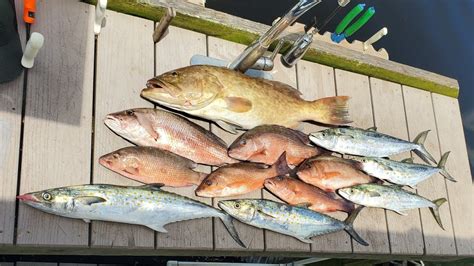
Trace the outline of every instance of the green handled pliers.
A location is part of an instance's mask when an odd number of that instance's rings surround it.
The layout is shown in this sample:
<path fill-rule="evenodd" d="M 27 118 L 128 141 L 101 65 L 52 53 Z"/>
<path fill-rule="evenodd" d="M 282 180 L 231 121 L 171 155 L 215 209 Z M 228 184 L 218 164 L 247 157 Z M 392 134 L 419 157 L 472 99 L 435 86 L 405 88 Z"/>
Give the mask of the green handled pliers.
<path fill-rule="evenodd" d="M 365 4 L 359 4 L 353 8 L 343 19 L 339 24 L 336 29 L 334 33 L 332 33 L 331 38 L 333 42 L 339 43 L 346 38 L 354 34 L 361 28 L 372 18 L 375 13 L 375 8 L 371 7 L 356 21 L 352 25 L 348 26 L 365 8 Z"/>

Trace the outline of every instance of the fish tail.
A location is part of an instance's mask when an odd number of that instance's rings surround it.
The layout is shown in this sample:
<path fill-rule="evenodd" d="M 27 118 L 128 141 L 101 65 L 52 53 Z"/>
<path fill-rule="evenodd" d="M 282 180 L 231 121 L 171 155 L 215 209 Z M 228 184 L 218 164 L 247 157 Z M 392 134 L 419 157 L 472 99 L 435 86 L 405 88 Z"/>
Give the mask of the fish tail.
<path fill-rule="evenodd" d="M 370 245 L 361 237 L 360 237 L 358 233 L 354 230 L 353 225 L 353 223 L 360 212 L 363 208 L 363 206 L 361 206 L 352 211 L 352 212 L 346 219 L 344 222 L 346 226 L 345 229 L 346 232 L 355 240 L 362 245 L 366 246 Z"/>
<path fill-rule="evenodd" d="M 219 217 L 222 221 L 227 230 L 231 236 L 241 247 L 246 248 L 247 248 L 240 238 L 236 229 L 233 222 L 233 218 L 230 215 L 223 212 L 219 212 L 222 214 Z"/>
<path fill-rule="evenodd" d="M 438 168 L 440 169 L 440 174 L 444 176 L 447 179 L 453 182 L 457 182 L 457 180 L 448 173 L 445 167 L 448 157 L 450 153 L 449 151 L 445 153 L 444 153 L 441 158 L 438 164 Z"/>
<path fill-rule="evenodd" d="M 438 199 L 433 201 L 433 202 L 435 205 L 434 207 L 430 207 L 430 209 L 435 219 L 439 225 L 443 230 L 445 230 L 442 224 L 439 212 L 439 207 L 446 202 L 447 202 L 447 199 L 445 198 L 440 198 Z"/>
<path fill-rule="evenodd" d="M 421 132 L 414 140 L 414 143 L 419 145 L 418 146 L 414 151 L 415 153 L 416 154 L 427 163 L 430 164 L 432 162 L 436 164 L 437 163 L 435 159 L 433 157 L 426 149 L 424 146 L 424 143 L 430 130 L 426 130 L 428 131 Z"/>
<path fill-rule="evenodd" d="M 283 175 L 285 175 L 291 172 L 292 170 L 288 165 L 286 158 L 286 151 L 282 153 L 278 159 L 273 165 L 272 167 L 274 168 L 276 173 L 278 176 Z"/>
<path fill-rule="evenodd" d="M 305 117 L 304 120 L 311 120 L 322 123 L 326 124 L 337 125 L 347 124 L 352 122 L 349 117 L 348 100 L 351 98 L 347 96 L 336 96 L 334 97 L 329 97 L 316 100 L 310 103 L 309 117 Z"/>

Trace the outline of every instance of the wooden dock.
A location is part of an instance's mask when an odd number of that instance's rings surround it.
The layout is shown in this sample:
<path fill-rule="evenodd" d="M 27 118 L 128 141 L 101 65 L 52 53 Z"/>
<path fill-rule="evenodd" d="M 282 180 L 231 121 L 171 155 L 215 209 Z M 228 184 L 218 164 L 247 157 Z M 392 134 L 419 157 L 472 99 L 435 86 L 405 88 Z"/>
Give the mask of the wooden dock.
<path fill-rule="evenodd" d="M 13 82 L 0 85 L 0 124 L 8 134 L 0 135 L 1 152 L 0 163 L 0 254 L 151 255 L 184 255 L 218 256 L 222 255 L 298 257 L 395 258 L 454 259 L 474 256 L 474 239 L 473 214 L 474 192 L 459 107 L 457 99 L 314 63 L 302 61 L 295 68 L 287 69 L 278 64 L 273 74 L 274 78 L 298 88 L 307 100 L 336 95 L 348 95 L 352 97 L 350 108 L 355 126 L 365 128 L 377 126 L 378 131 L 411 140 L 421 131 L 431 130 L 425 145 L 437 160 L 443 152 L 451 151 L 446 168 L 459 182 L 453 183 L 438 175 L 420 184 L 414 191 L 430 199 L 445 197 L 450 201 L 439 210 L 446 230 L 442 230 L 436 223 L 428 209 L 410 211 L 408 217 L 379 209 L 364 209 L 356 221 L 355 228 L 371 246 L 365 247 L 350 239 L 345 232 L 316 237 L 313 244 L 305 244 L 290 237 L 238 223 L 237 229 L 248 249 L 240 248 L 230 237 L 220 220 L 212 218 L 175 223 L 167 226 L 168 234 L 156 233 L 145 227 L 94 221 L 90 224 L 77 220 L 50 215 L 18 203 L 14 197 L 19 194 L 55 187 L 91 183 L 108 183 L 122 185 L 139 185 L 98 165 L 99 156 L 130 144 L 106 128 L 102 121 L 106 114 L 126 109 L 140 107 L 154 107 L 150 103 L 140 98 L 139 94 L 148 79 L 157 74 L 189 64 L 191 56 L 198 54 L 229 60 L 236 57 L 246 46 L 171 26 L 169 35 L 155 46 L 152 39 L 155 22 L 111 11 L 106 12 L 107 25 L 96 39 L 93 32 L 94 6 L 70 0 L 40 0 L 38 4 L 37 22 L 30 30 L 44 34 L 45 46 L 38 55 L 35 66 Z M 236 137 L 207 122 L 197 121 L 201 125 L 210 129 L 230 144 Z M 217 199 L 196 198 L 193 188 L 169 189 L 217 207 Z M 265 191 L 257 191 L 244 197 L 276 199 Z M 318 130 L 318 126 L 305 124 L 301 127 L 307 133 Z M 26 38 L 25 27 L 19 23 L 23 44 Z M 408 153 L 395 157 L 399 159 L 410 157 Z M 202 171 L 211 171 L 210 167 L 202 167 Z M 345 215 L 337 214 L 342 220 Z"/>

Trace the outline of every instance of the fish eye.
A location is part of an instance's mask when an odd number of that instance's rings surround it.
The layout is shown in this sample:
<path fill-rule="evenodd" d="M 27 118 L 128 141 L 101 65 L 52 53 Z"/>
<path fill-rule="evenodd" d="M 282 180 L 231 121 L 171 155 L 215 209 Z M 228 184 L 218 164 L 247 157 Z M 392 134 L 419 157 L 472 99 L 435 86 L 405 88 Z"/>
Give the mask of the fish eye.
<path fill-rule="evenodd" d="M 134 115 L 134 112 L 132 110 L 128 110 L 127 109 L 126 114 L 132 116 L 130 115 Z"/>
<path fill-rule="evenodd" d="M 238 209 L 240 208 L 240 204 L 239 203 L 235 203 L 234 207 Z"/>
<path fill-rule="evenodd" d="M 175 71 L 174 71 L 170 74 L 174 77 L 177 77 L 178 75 L 179 74 Z"/>
<path fill-rule="evenodd" d="M 246 145 L 247 143 L 245 139 L 242 139 L 240 142 L 241 145 Z"/>
<path fill-rule="evenodd" d="M 45 192 L 42 194 L 42 198 L 47 201 L 50 201 L 52 199 L 52 195 L 50 194 L 51 193 Z"/>
<path fill-rule="evenodd" d="M 327 134 L 326 133 L 322 133 L 322 136 L 325 137 L 326 137 Z"/>
<path fill-rule="evenodd" d="M 211 186 L 213 184 L 211 180 L 206 180 L 205 183 L 206 185 Z"/>
<path fill-rule="evenodd" d="M 113 156 L 116 160 L 117 159 L 119 158 L 119 154 L 118 153 L 114 153 Z"/>

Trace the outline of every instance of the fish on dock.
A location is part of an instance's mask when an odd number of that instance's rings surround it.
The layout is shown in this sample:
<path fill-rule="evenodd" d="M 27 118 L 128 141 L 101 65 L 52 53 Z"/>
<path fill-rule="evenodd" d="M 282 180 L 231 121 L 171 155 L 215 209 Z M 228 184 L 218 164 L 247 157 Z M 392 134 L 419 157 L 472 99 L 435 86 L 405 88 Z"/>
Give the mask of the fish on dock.
<path fill-rule="evenodd" d="M 428 165 L 421 164 L 405 161 L 400 162 L 382 158 L 370 157 L 353 158 L 360 162 L 360 169 L 370 175 L 394 184 L 409 186 L 413 188 L 419 183 L 427 179 L 433 175 L 439 173 L 447 179 L 453 182 L 457 181 L 445 170 L 445 165 L 450 152 L 446 152 L 442 156 L 437 166 L 435 167 Z"/>
<path fill-rule="evenodd" d="M 377 179 L 366 174 L 360 170 L 359 162 L 349 159 L 326 155 L 321 155 L 307 160 L 295 169 L 296 176 L 303 181 L 319 188 L 327 192 L 334 192 L 340 188 L 348 187 L 360 184 L 373 183 L 378 181 Z"/>
<path fill-rule="evenodd" d="M 297 127 L 300 122 L 309 120 L 325 124 L 341 125 L 350 123 L 348 108 L 349 97 L 345 96 L 330 97 L 312 101 L 306 101 L 300 97 L 300 93 L 292 87 L 280 82 L 250 77 L 237 71 L 222 67 L 203 65 L 194 65 L 170 71 L 147 81 L 147 89 L 142 89 L 141 96 L 155 103 L 196 116 L 211 120 L 227 131 L 235 133 L 237 129 L 250 129 L 262 125 L 279 125 L 291 128 Z"/>
<path fill-rule="evenodd" d="M 404 152 L 413 151 L 428 164 L 433 163 L 437 163 L 433 156 L 429 154 L 423 145 L 429 131 L 424 131 L 417 136 L 413 142 L 400 139 L 384 134 L 378 132 L 374 130 L 367 130 L 350 127 L 341 127 L 339 128 L 332 128 L 310 134 L 309 137 L 312 142 L 321 147 L 338 153 L 370 157 L 387 157 Z"/>
<path fill-rule="evenodd" d="M 242 199 L 240 200 L 227 200 L 218 202 L 218 206 L 233 217 L 242 222 L 256 227 L 273 231 L 294 237 L 305 243 L 312 243 L 312 237 L 344 230 L 359 243 L 365 246 L 369 244 L 359 236 L 353 227 L 353 223 L 361 208 L 355 209 L 344 222 L 338 220 L 329 216 L 313 211 L 308 208 L 293 206 L 268 200 L 256 199 Z"/>
<path fill-rule="evenodd" d="M 104 122 L 110 129 L 120 136 L 139 146 L 148 146 L 155 147 L 172 152 L 200 164 L 204 164 L 214 166 L 219 166 L 239 162 L 227 156 L 227 145 L 224 141 L 208 130 L 182 117 L 166 111 L 152 108 L 138 108 L 123 111 L 107 115 Z"/>
<path fill-rule="evenodd" d="M 267 190 L 288 204 L 295 206 L 303 206 L 317 212 L 326 213 L 340 211 L 348 213 L 351 213 L 355 208 L 354 204 L 342 198 L 336 198 L 334 194 L 327 193 L 320 189 L 297 179 L 286 176 L 278 176 L 276 177 L 265 180 L 264 185 Z"/>
<path fill-rule="evenodd" d="M 264 180 L 280 175 L 284 175 L 290 172 L 291 169 L 288 167 L 285 158 L 285 153 L 283 153 L 274 165 L 270 166 L 263 164 L 244 162 L 223 166 L 214 171 L 205 178 L 195 191 L 197 196 L 206 197 L 225 197 L 241 195 L 264 188 Z"/>
<path fill-rule="evenodd" d="M 230 146 L 228 150 L 228 155 L 233 158 L 240 160 L 262 163 L 269 165 L 274 164 L 280 155 L 285 151 L 288 164 L 296 166 L 306 159 L 323 153 L 322 149 L 312 145 L 307 135 L 299 131 L 292 129 L 276 125 L 262 125 L 254 128 L 246 132 L 237 138 Z"/>
<path fill-rule="evenodd" d="M 439 213 L 439 207 L 448 200 L 442 198 L 432 201 L 409 191 L 403 190 L 401 187 L 394 185 L 389 186 L 376 184 L 363 184 L 351 187 L 339 189 L 338 194 L 348 200 L 360 205 L 377 208 L 382 208 L 394 211 L 402 215 L 408 215 L 404 212 L 411 209 L 424 208 L 430 208 L 431 211 L 435 219 L 441 228 L 444 229 L 441 220 Z"/>
<path fill-rule="evenodd" d="M 122 186 L 95 184 L 64 187 L 45 190 L 21 195 L 16 197 L 22 202 L 32 207 L 51 214 L 77 219 L 82 219 L 87 222 L 93 220 L 142 225 L 159 232 L 166 233 L 164 226 L 170 223 L 187 220 L 210 217 L 220 218 L 231 235 L 240 246 L 246 247 L 240 239 L 234 226 L 232 217 L 224 212 L 200 202 L 180 195 L 162 190 L 159 184 L 130 187 L 132 186 Z"/>
<path fill-rule="evenodd" d="M 167 151 L 152 147 L 136 146 L 131 146 L 114 151 L 99 158 L 99 163 L 103 166 L 117 173 L 136 181 L 147 184 L 155 184 L 160 183 L 165 186 L 174 187 L 182 187 L 196 185 L 200 184 L 207 174 L 192 170 L 198 167 L 196 163 L 188 159 Z"/>

